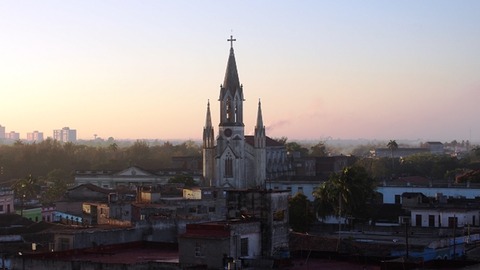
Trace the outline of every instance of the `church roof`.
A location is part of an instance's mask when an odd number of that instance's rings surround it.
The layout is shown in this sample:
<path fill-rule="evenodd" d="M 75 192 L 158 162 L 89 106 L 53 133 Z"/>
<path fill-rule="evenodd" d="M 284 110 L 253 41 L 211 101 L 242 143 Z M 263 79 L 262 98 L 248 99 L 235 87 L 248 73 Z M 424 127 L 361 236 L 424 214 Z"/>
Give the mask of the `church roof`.
<path fill-rule="evenodd" d="M 266 147 L 275 147 L 284 146 L 283 144 L 267 136 L 266 139 Z M 245 138 L 245 142 L 250 145 L 253 146 L 254 146 L 254 136 L 252 135 L 246 135 Z"/>
<path fill-rule="evenodd" d="M 224 82 L 223 84 L 224 88 L 236 89 L 240 87 L 240 84 L 238 74 L 235 57 L 233 48 L 230 48 L 230 53 L 228 61 L 225 75 Z"/>

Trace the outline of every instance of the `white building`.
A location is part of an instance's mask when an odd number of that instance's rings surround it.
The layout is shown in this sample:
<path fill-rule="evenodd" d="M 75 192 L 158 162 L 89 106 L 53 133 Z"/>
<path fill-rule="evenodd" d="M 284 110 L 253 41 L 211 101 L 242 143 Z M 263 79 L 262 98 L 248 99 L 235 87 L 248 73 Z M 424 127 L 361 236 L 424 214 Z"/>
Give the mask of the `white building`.
<path fill-rule="evenodd" d="M 0 125 L 0 139 L 5 139 L 5 127 Z"/>
<path fill-rule="evenodd" d="M 53 139 L 62 142 L 75 142 L 77 139 L 76 130 L 72 129 L 69 128 L 69 127 L 65 127 L 59 130 L 54 130 L 53 133 Z"/>
<path fill-rule="evenodd" d="M 4 214 L 15 213 L 14 208 L 14 194 L 13 190 L 0 190 L 0 214 Z"/>
<path fill-rule="evenodd" d="M 411 226 L 418 227 L 453 228 L 461 228 L 469 226 L 479 226 L 480 224 L 479 213 L 478 209 L 450 208 L 415 208 L 411 210 Z"/>

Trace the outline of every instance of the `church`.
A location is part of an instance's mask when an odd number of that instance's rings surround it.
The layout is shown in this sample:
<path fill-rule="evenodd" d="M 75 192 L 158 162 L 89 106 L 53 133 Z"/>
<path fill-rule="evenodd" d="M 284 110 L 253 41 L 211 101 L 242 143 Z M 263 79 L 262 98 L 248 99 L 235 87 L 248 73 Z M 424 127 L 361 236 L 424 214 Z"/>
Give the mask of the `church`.
<path fill-rule="evenodd" d="M 206 122 L 203 131 L 203 169 L 204 185 L 221 188 L 242 189 L 264 187 L 266 179 L 270 179 L 289 174 L 292 170 L 288 160 L 286 150 L 284 145 L 268 137 L 263 122 L 261 103 L 259 100 L 256 123 L 253 136 L 245 134 L 245 126 L 243 120 L 243 104 L 245 100 L 242 85 L 239 79 L 233 45 L 234 39 L 230 35 L 230 50 L 224 80 L 220 87 L 219 101 L 220 105 L 220 122 L 218 126 L 218 133 L 216 138 L 211 118 L 210 103 L 207 104 Z"/>

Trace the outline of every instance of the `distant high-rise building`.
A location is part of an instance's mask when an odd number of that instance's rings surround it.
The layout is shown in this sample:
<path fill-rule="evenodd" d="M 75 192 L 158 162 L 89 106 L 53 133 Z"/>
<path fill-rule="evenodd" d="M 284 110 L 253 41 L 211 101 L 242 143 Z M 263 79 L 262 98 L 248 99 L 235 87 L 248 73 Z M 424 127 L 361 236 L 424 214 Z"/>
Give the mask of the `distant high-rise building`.
<path fill-rule="evenodd" d="M 0 125 L 0 139 L 5 139 L 5 127 Z"/>
<path fill-rule="evenodd" d="M 76 130 L 72 129 L 69 128 L 69 127 L 65 127 L 60 130 L 54 130 L 53 133 L 53 139 L 58 141 L 65 142 L 75 142 L 76 140 Z"/>
<path fill-rule="evenodd" d="M 19 140 L 20 138 L 20 134 L 18 132 L 12 131 L 8 133 L 5 133 L 5 138 L 11 140 Z"/>
<path fill-rule="evenodd" d="M 35 131 L 27 133 L 27 140 L 30 141 L 40 142 L 43 141 L 44 137 L 43 136 L 43 132 Z"/>

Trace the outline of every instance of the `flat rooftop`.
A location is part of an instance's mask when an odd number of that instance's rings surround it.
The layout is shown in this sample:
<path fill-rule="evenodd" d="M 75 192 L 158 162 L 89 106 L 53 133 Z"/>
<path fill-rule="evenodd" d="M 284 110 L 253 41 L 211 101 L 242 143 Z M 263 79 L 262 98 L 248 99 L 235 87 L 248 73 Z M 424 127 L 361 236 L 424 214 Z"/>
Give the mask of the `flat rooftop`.
<path fill-rule="evenodd" d="M 38 259 L 54 259 L 66 261 L 85 261 L 109 264 L 135 264 L 151 262 L 157 262 L 177 264 L 179 263 L 179 256 L 177 244 L 149 242 L 134 242 L 122 244 L 105 246 L 100 245 L 92 248 L 77 250 L 72 250 L 56 252 L 40 253 L 35 254 L 35 253 L 26 254 L 26 256 Z"/>

